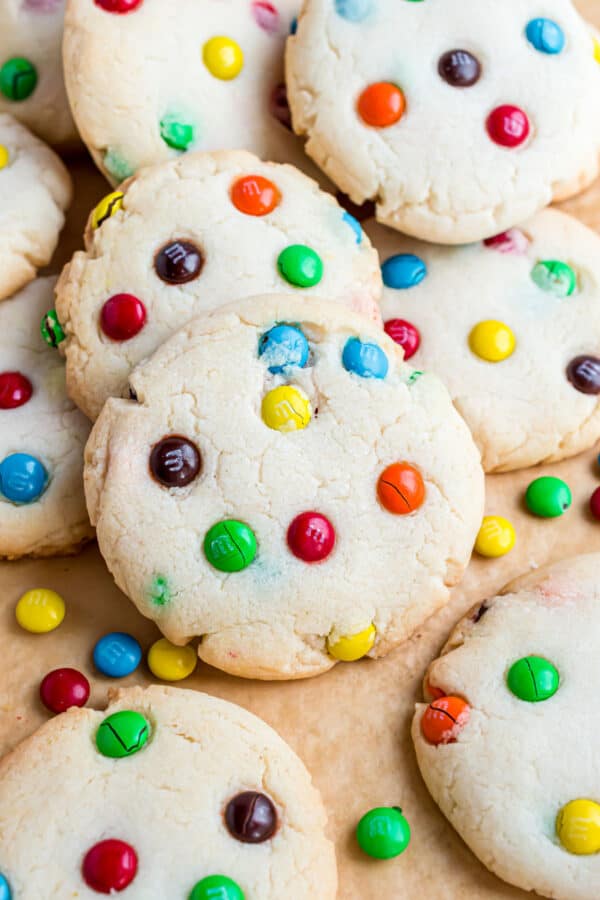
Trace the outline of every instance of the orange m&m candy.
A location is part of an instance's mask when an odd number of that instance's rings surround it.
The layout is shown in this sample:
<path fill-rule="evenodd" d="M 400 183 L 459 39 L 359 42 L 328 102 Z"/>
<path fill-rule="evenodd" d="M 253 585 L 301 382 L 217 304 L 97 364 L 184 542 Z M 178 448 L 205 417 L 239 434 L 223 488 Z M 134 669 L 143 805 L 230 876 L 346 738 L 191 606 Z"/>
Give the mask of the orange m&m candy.
<path fill-rule="evenodd" d="M 260 175 L 250 175 L 242 177 L 235 181 L 231 189 L 231 199 L 235 207 L 241 212 L 247 215 L 259 217 L 272 212 L 281 200 L 281 194 L 274 183 Z"/>
<path fill-rule="evenodd" d="M 403 92 L 395 85 L 388 82 L 377 82 L 364 89 L 359 98 L 357 106 L 359 115 L 366 124 L 373 127 L 382 128 L 388 127 L 398 122 L 404 114 L 406 107 L 406 102 Z"/>
<path fill-rule="evenodd" d="M 452 743 L 456 741 L 458 735 L 468 722 L 470 714 L 470 708 L 466 702 L 460 698 L 452 696 L 446 696 L 435 700 L 429 705 L 421 720 L 421 730 L 428 743 L 435 745 Z"/>
<path fill-rule="evenodd" d="M 425 484 L 419 471 L 413 466 L 406 462 L 399 462 L 390 465 L 380 475 L 377 486 L 377 494 L 382 505 L 387 511 L 396 515 L 405 515 L 413 512 L 423 504 L 425 497 Z"/>

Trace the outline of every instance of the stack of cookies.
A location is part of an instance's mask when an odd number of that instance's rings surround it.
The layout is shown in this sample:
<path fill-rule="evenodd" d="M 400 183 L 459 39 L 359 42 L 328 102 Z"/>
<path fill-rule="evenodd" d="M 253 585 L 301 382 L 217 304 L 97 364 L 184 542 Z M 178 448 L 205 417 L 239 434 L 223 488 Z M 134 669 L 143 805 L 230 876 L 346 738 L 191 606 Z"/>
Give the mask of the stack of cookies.
<path fill-rule="evenodd" d="M 579 220 L 548 206 L 587 189 L 600 171 L 600 41 L 570 0 L 465 0 L 455 8 L 426 0 L 247 0 L 0 0 L 0 559 L 65 556 L 92 539 L 120 591 L 123 619 L 133 606 L 161 632 L 160 649 L 188 675 L 198 658 L 227 675 L 272 682 L 320 676 L 337 665 L 384 657 L 423 635 L 426 621 L 447 606 L 476 550 L 500 558 L 515 542 L 511 524 L 485 514 L 485 476 L 562 460 L 590 449 L 600 438 L 600 236 Z M 351 895 L 328 834 L 328 812 L 303 763 L 270 727 L 238 706 L 197 691 L 132 685 L 104 697 L 104 712 L 84 708 L 91 690 L 85 675 L 61 668 L 43 680 L 42 701 L 57 715 L 0 761 L 0 900 L 120 895 L 133 900 L 330 900 Z M 411 734 L 423 779 L 444 814 L 483 864 L 508 883 L 559 900 L 596 900 L 600 892 L 600 772 L 580 684 L 600 685 L 597 553 L 530 574 L 474 606 L 423 676 L 425 703 L 417 703 Z M 82 246 L 61 270 L 47 273 L 73 192 L 66 164 L 81 177 L 83 143 L 108 183 L 87 217 Z M 392 859 L 407 849 L 411 829 L 391 797 L 358 824 L 358 844 L 370 857 Z M 135 671 L 118 665 L 129 651 L 118 632 L 95 655 L 96 668 L 113 678 Z M 572 500 L 540 478 L 532 506 L 562 513 Z M 25 602 L 31 617 L 57 600 L 42 591 Z M 351 741 L 333 763 L 353 767 Z M 333 675 L 319 680 L 326 697 Z"/>

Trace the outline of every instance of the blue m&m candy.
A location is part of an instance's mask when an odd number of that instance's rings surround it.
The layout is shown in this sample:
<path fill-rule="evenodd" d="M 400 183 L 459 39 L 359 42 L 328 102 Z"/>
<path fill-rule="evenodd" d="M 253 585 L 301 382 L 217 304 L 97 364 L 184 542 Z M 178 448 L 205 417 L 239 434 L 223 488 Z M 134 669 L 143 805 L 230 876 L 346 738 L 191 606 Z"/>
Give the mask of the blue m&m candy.
<path fill-rule="evenodd" d="M 350 226 L 353 231 L 355 235 L 356 243 L 359 244 L 362 242 L 363 237 L 363 233 L 362 228 L 360 224 L 357 219 L 348 212 L 344 210 L 343 217 L 343 221 Z"/>
<path fill-rule="evenodd" d="M 115 632 L 104 636 L 96 643 L 93 653 L 93 660 L 96 667 L 101 673 L 109 677 L 116 678 L 124 677 L 132 673 L 139 666 L 142 656 L 142 651 L 138 642 L 130 634 Z"/>
<path fill-rule="evenodd" d="M 10 501 L 16 504 L 26 504 L 34 502 L 42 495 L 47 485 L 49 476 L 47 471 L 41 462 L 35 457 L 25 453 L 15 453 L 6 457 L 0 464 L 0 494 Z"/>
<path fill-rule="evenodd" d="M 309 355 L 309 344 L 304 334 L 298 327 L 285 324 L 278 324 L 262 335 L 259 344 L 259 355 L 268 366 L 269 372 L 273 374 L 285 374 L 294 368 L 303 368 L 307 363 Z"/>
<path fill-rule="evenodd" d="M 411 288 L 419 284 L 425 277 L 427 273 L 427 268 L 425 262 L 420 258 L 413 254 L 397 254 L 387 259 L 383 264 L 381 268 L 383 280 L 386 287 L 397 289 L 406 289 Z"/>
<path fill-rule="evenodd" d="M 361 22 L 370 14 L 372 7 L 372 0 L 335 0 L 335 8 L 338 15 L 347 20 L 353 22 Z"/>
<path fill-rule="evenodd" d="M 0 900 L 12 900 L 12 895 L 9 884 L 5 876 L 0 873 Z"/>
<path fill-rule="evenodd" d="M 565 43 L 565 35 L 561 27 L 551 19 L 540 17 L 531 20 L 527 25 L 525 33 L 528 41 L 537 51 L 552 55 L 558 54 L 564 49 Z"/>
<path fill-rule="evenodd" d="M 344 367 L 347 371 L 352 372 L 364 378 L 385 379 L 389 366 L 387 357 L 381 348 L 376 344 L 361 341 L 357 338 L 350 338 L 343 349 L 342 362 Z"/>

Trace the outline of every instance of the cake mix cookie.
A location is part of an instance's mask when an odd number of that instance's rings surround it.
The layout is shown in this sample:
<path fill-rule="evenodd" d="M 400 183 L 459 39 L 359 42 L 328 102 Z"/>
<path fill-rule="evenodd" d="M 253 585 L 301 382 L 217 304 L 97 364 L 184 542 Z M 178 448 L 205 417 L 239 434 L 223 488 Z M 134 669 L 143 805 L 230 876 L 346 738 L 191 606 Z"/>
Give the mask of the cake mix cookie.
<path fill-rule="evenodd" d="M 86 450 L 86 495 L 102 553 L 116 581 L 144 615 L 154 619 L 167 638 L 178 645 L 200 635 L 199 657 L 235 675 L 271 679 L 307 677 L 325 671 L 338 661 L 381 656 L 400 643 L 447 600 L 449 587 L 461 577 L 482 519 L 483 479 L 477 449 L 441 382 L 404 364 L 401 350 L 377 326 L 336 304 L 282 295 L 250 299 L 191 322 L 130 375 L 131 400 L 109 399 L 95 426 Z"/>
<path fill-rule="evenodd" d="M 447 386 L 460 413 L 466 419 L 481 450 L 486 471 L 503 471 L 566 458 L 587 448 L 600 438 L 600 237 L 577 220 L 555 210 L 542 211 L 522 226 L 479 243 L 461 247 L 442 247 L 419 243 L 375 224 L 366 226 L 381 255 L 384 290 L 382 309 L 386 332 L 400 343 L 412 365 L 438 374 Z"/>
<path fill-rule="evenodd" d="M 50 144 L 74 144 L 77 140 L 77 134 L 70 111 L 63 78 L 62 51 L 65 0 L 4 0 L 0 5 L 0 112 L 12 114 Z"/>
<path fill-rule="evenodd" d="M 597 900 L 600 880 L 600 762 L 597 751 L 597 723 L 593 713 L 593 699 L 600 688 L 600 671 L 597 660 L 600 637 L 600 554 L 590 554 L 549 566 L 512 583 L 497 597 L 477 606 L 456 628 L 439 658 L 431 666 L 424 681 L 428 705 L 418 704 L 412 730 L 419 766 L 431 794 L 453 826 L 486 867 L 511 884 L 559 900 Z"/>
<path fill-rule="evenodd" d="M 600 156 L 600 45 L 569 0 L 546 0 L 542 7 L 532 0 L 464 0 L 459 4 L 397 0 L 307 0 L 295 35 L 289 39 L 287 53 L 287 85 L 294 127 L 298 133 L 308 135 L 307 151 L 354 203 L 376 200 L 378 220 L 421 239 L 453 244 L 482 239 L 511 227 L 554 201 L 578 193 L 597 176 Z"/>
<path fill-rule="evenodd" d="M 64 363 L 56 352 L 45 344 L 40 333 L 40 322 L 52 302 L 54 278 L 37 279 L 20 293 L 0 304 L 0 557 L 43 556 L 72 552 L 93 535 L 86 511 L 83 489 L 83 453 L 89 430 L 89 423 L 66 396 Z M 43 326 L 49 340 L 53 328 L 52 321 Z"/>
<path fill-rule="evenodd" d="M 0 300 L 22 287 L 35 277 L 36 269 L 48 263 L 55 249 L 60 231 L 64 223 L 64 214 L 71 201 L 71 183 L 69 175 L 58 157 L 11 116 L 0 113 Z"/>
<path fill-rule="evenodd" d="M 307 177 L 290 166 L 264 163 L 252 155 L 238 150 L 207 154 L 197 153 L 144 171 L 120 190 L 106 197 L 92 214 L 86 236 L 87 251 L 76 254 L 58 285 L 57 310 L 66 334 L 67 377 L 70 394 L 89 416 L 95 419 L 107 397 L 125 394 L 131 367 L 154 351 L 171 333 L 196 316 L 237 298 L 262 293 L 289 291 L 304 297 L 314 293 L 331 297 L 380 322 L 381 279 L 377 255 L 357 221 Z"/>
<path fill-rule="evenodd" d="M 295 17 L 300 7 L 300 0 L 207 0 L 201 4 L 192 0 L 90 0 L 67 0 L 64 54 L 66 83 L 75 120 L 98 166 L 115 185 L 133 174 L 142 166 L 161 162 L 189 150 L 249 149 L 264 158 L 284 162 L 307 162 L 301 141 L 292 133 L 283 72 L 285 38 L 295 26 Z"/>
<path fill-rule="evenodd" d="M 238 706 L 198 692 L 154 687 L 117 691 L 105 712 L 74 708 L 51 720 L 0 762 L 0 830 L 2 841 L 0 886 L 3 877 L 14 900 L 31 900 L 48 895 L 48 884 L 54 897 L 90 900 L 108 894 L 140 900 L 272 900 L 293 895 L 294 900 L 335 900 L 337 878 L 334 848 L 325 835 L 326 817 L 322 802 L 305 767 L 287 744 L 266 724 Z"/>

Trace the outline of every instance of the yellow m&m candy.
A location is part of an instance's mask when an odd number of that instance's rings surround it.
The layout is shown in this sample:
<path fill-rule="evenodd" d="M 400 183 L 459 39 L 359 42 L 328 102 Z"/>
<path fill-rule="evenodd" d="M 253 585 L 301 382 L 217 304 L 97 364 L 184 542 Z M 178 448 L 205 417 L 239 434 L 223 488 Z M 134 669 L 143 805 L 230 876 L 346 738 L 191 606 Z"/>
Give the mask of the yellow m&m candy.
<path fill-rule="evenodd" d="M 556 832 L 561 843 L 568 852 L 578 855 L 592 855 L 600 852 L 600 804 L 588 799 L 576 799 L 568 803 L 559 811 L 556 821 Z"/>
<path fill-rule="evenodd" d="M 472 352 L 481 359 L 490 362 L 500 362 L 511 356 L 515 350 L 516 340 L 513 332 L 507 325 L 496 320 L 488 320 L 479 323 L 473 328 L 469 336 L 469 345 Z"/>
<path fill-rule="evenodd" d="M 371 649 L 375 643 L 376 629 L 372 623 L 366 629 L 353 635 L 340 637 L 333 641 L 329 638 L 327 644 L 328 653 L 335 659 L 341 661 L 350 662 L 358 660 L 366 655 Z"/>
<path fill-rule="evenodd" d="M 600 42 L 598 39 L 594 38 L 593 42 L 594 48 L 594 57 L 597 62 L 600 63 Z"/>
<path fill-rule="evenodd" d="M 291 432 L 304 429 L 309 423 L 311 418 L 311 412 L 310 403 L 306 395 L 298 388 L 284 385 L 274 389 L 265 395 L 262 404 L 262 419 L 269 428 L 282 432 Z"/>
<path fill-rule="evenodd" d="M 95 229 L 99 228 L 105 221 L 111 217 L 122 208 L 124 195 L 121 191 L 115 191 L 104 197 L 96 207 L 92 215 L 92 227 Z"/>
<path fill-rule="evenodd" d="M 215 77 L 222 80 L 230 80 L 235 78 L 241 71 L 244 61 L 244 55 L 239 45 L 233 40 L 225 36 L 215 36 L 205 43 L 203 49 L 203 61 L 210 73 Z"/>
<path fill-rule="evenodd" d="M 5 145 L 0 145 L 0 170 L 1 170 L 8 166 L 10 159 L 10 155 L 8 150 Z"/>
<path fill-rule="evenodd" d="M 30 590 L 21 596 L 17 604 L 15 613 L 18 624 L 25 630 L 39 634 L 50 632 L 61 624 L 65 615 L 65 604 L 61 596 L 54 591 L 49 589 L 40 588 Z"/>
<path fill-rule="evenodd" d="M 500 516 L 485 516 L 476 539 L 475 550 L 479 555 L 490 558 L 496 558 L 505 555 L 513 548 L 516 538 L 515 530 L 512 524 L 506 519 Z"/>
<path fill-rule="evenodd" d="M 161 680 L 173 682 L 185 679 L 194 671 L 197 661 L 197 654 L 195 648 L 190 645 L 182 646 L 177 646 L 163 638 L 155 642 L 151 647 L 148 653 L 148 665 L 153 675 Z"/>

